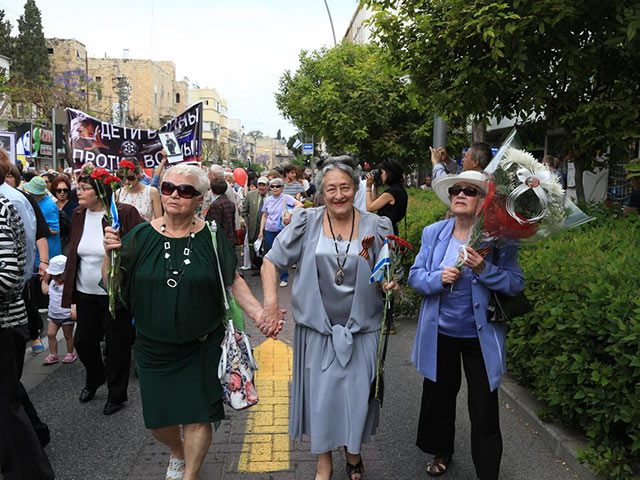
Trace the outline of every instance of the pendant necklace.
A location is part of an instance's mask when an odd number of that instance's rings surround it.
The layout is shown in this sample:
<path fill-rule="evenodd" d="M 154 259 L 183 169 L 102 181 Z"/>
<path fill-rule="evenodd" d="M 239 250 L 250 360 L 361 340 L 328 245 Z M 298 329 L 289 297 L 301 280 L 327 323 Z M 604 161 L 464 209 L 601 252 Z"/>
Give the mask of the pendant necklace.
<path fill-rule="evenodd" d="M 168 278 L 167 277 L 166 284 L 171 288 L 176 288 L 180 282 L 184 274 L 185 267 L 191 263 L 189 256 L 191 252 L 191 246 L 195 234 L 193 230 L 195 225 L 195 221 L 193 221 L 189 232 L 187 244 L 183 251 L 183 259 L 182 264 L 179 269 L 171 267 L 170 257 L 171 243 L 167 240 L 164 241 L 164 260 Z M 160 228 L 162 234 L 164 235 L 166 231 L 166 225 L 163 223 Z"/>
<path fill-rule="evenodd" d="M 345 274 L 344 273 L 344 267 L 348 258 L 348 254 L 352 239 L 354 230 L 355 220 L 355 210 L 352 206 L 352 217 L 351 232 L 349 238 L 349 242 L 347 246 L 344 259 L 340 262 L 340 257 L 337 240 L 334 234 L 330 216 L 327 210 L 327 216 L 331 234 L 332 236 L 336 253 L 336 257 L 338 268 L 335 275 L 335 281 L 336 285 L 340 286 L 344 281 Z M 338 241 L 343 238 L 338 234 Z"/>

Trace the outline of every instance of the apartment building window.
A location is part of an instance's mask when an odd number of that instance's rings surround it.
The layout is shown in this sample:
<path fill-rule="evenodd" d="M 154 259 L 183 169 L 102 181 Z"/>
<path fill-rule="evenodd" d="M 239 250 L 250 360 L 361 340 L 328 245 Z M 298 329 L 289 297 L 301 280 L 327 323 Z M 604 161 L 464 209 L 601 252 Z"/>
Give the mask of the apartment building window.
<path fill-rule="evenodd" d="M 99 88 L 98 88 L 96 93 L 97 95 L 97 100 L 100 101 L 102 100 L 102 90 Z"/>
<path fill-rule="evenodd" d="M 176 93 L 176 98 L 175 103 L 179 104 L 180 102 L 180 93 Z"/>
<path fill-rule="evenodd" d="M 209 105 L 209 101 L 207 99 L 206 101 L 205 99 L 204 104 L 208 106 Z"/>
<path fill-rule="evenodd" d="M 54 48 L 50 47 L 48 49 L 48 54 L 52 55 L 53 53 L 54 55 Z"/>
<path fill-rule="evenodd" d="M 157 107 L 158 101 L 158 92 L 157 85 L 154 85 L 154 105 L 156 105 Z"/>
<path fill-rule="evenodd" d="M 96 76 L 95 79 L 96 82 L 99 83 L 102 81 L 101 76 Z"/>

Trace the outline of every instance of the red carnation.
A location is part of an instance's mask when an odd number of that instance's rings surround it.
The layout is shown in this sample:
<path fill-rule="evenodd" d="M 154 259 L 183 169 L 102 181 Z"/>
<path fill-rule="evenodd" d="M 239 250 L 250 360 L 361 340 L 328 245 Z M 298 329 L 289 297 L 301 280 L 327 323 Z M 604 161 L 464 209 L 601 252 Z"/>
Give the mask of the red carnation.
<path fill-rule="evenodd" d="M 412 245 L 404 239 L 398 236 L 394 235 L 388 235 L 386 238 L 392 242 L 394 247 L 403 247 L 413 251 L 414 249 Z"/>
<path fill-rule="evenodd" d="M 91 172 L 91 178 L 95 179 L 99 179 L 110 175 L 109 171 L 103 168 L 99 168 L 94 170 Z"/>
<path fill-rule="evenodd" d="M 113 175 L 109 175 L 103 179 L 104 184 L 106 185 L 110 185 L 113 183 L 117 183 L 121 182 L 121 179 L 118 177 Z"/>
<path fill-rule="evenodd" d="M 122 160 L 119 165 L 120 168 L 125 168 L 133 171 L 136 168 L 132 161 L 126 160 Z"/>

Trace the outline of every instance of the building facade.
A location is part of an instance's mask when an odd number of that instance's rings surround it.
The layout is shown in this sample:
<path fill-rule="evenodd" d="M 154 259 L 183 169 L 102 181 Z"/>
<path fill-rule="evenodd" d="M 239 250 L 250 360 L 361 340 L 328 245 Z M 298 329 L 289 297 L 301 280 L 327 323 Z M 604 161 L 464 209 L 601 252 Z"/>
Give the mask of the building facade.
<path fill-rule="evenodd" d="M 188 108 L 188 80 L 177 81 L 175 63 L 168 61 L 155 61 L 144 59 L 112 58 L 88 58 L 85 45 L 74 39 L 49 38 L 47 42 L 51 67 L 50 71 L 53 78 L 68 71 L 82 71 L 92 82 L 92 87 L 89 91 L 88 110 L 102 120 L 120 123 L 120 96 L 118 90 L 124 89 L 128 94 L 128 99 L 124 102 L 124 109 L 127 113 L 127 123 L 131 126 L 147 128 L 157 128 L 175 116 Z"/>
<path fill-rule="evenodd" d="M 265 167 L 270 168 L 287 163 L 296 157 L 289 150 L 286 143 L 283 139 L 279 139 L 268 137 L 263 137 L 255 139 L 255 147 L 256 153 L 255 157 L 257 163 Z"/>
<path fill-rule="evenodd" d="M 373 12 L 365 7 L 358 6 L 355 11 L 350 23 L 344 36 L 344 40 L 351 43 L 358 43 L 362 44 L 370 42 L 372 36 L 370 27 L 365 23 L 373 14 Z"/>

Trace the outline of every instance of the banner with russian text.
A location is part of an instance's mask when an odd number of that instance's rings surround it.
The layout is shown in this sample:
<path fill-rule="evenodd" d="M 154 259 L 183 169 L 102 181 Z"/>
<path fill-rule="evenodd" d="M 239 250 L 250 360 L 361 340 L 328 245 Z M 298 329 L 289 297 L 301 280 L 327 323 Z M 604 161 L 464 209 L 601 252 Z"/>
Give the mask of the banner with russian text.
<path fill-rule="evenodd" d="M 70 126 L 69 135 L 71 157 L 75 168 L 80 168 L 84 164 L 90 162 L 97 167 L 115 170 L 122 159 L 136 157 L 143 168 L 153 168 L 159 164 L 161 157 L 162 144 L 158 134 L 164 132 L 174 132 L 178 142 L 178 146 L 182 152 L 184 162 L 201 160 L 202 150 L 202 121 L 203 105 L 200 101 L 165 124 L 158 130 L 137 129 L 120 127 L 97 119 L 81 111 L 67 108 L 67 112 Z"/>

